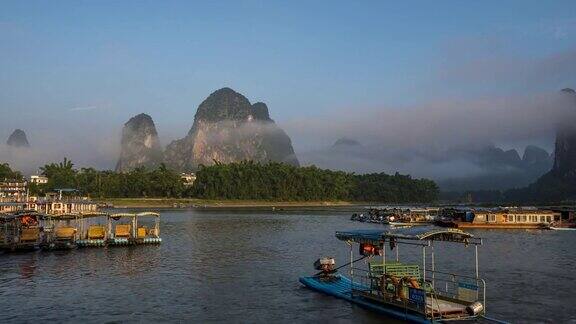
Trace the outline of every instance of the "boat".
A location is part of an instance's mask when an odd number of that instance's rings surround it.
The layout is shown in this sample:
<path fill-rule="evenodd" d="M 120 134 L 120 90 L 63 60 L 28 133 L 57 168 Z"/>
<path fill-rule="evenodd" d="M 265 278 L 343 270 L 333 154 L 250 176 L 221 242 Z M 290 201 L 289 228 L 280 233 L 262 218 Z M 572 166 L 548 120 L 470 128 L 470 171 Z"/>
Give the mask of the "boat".
<path fill-rule="evenodd" d="M 63 214 L 59 215 L 55 215 L 47 216 L 50 224 L 44 228 L 45 233 L 44 240 L 41 246 L 43 250 L 69 250 L 77 247 L 77 241 L 80 223 L 82 216 L 79 214 Z"/>
<path fill-rule="evenodd" d="M 455 215 L 453 219 L 445 219 L 437 221 L 436 225 L 445 227 L 449 227 L 465 229 L 550 229 L 551 225 L 560 220 L 560 213 L 550 210 L 525 209 L 521 208 L 500 208 L 493 210 L 472 210 Z"/>
<path fill-rule="evenodd" d="M 158 244 L 162 242 L 160 235 L 160 214 L 153 212 L 143 212 L 135 215 L 136 224 L 135 225 L 137 229 L 136 234 L 135 240 L 136 244 Z M 146 219 L 151 220 L 153 222 L 146 224 Z"/>
<path fill-rule="evenodd" d="M 137 235 L 136 231 L 137 225 L 137 215 L 132 213 L 117 213 L 108 215 L 108 227 L 109 231 L 107 241 L 106 241 L 108 245 L 130 245 L 134 244 Z"/>
<path fill-rule="evenodd" d="M 45 216 L 34 212 L 23 211 L 11 214 L 4 214 L 0 216 L 1 234 L 0 248 L 6 252 L 27 251 L 33 251 L 38 249 L 42 243 L 44 234 L 42 222 L 45 220 Z"/>
<path fill-rule="evenodd" d="M 384 225 L 407 226 L 428 226 L 438 217 L 439 209 L 437 208 L 425 208 L 403 207 L 396 207 L 392 208 L 387 207 L 383 208 L 369 208 L 367 216 L 362 213 L 354 213 L 350 219 L 354 221 L 383 224 Z"/>
<path fill-rule="evenodd" d="M 486 315 L 486 281 L 479 276 L 478 257 L 478 249 L 483 240 L 461 230 L 452 228 L 420 227 L 373 230 L 359 230 L 336 232 L 336 238 L 347 243 L 350 248 L 350 262 L 335 269 L 329 258 L 320 259 L 314 264 L 319 272 L 314 275 L 300 278 L 300 282 L 306 287 L 321 293 L 345 300 L 385 316 L 416 323 L 435 323 L 489 319 Z M 434 248 L 440 248 L 447 243 L 455 243 L 463 247 L 472 246 L 475 255 L 474 274 L 464 275 L 436 270 Z M 409 263 L 401 260 L 399 250 L 402 246 L 422 249 L 422 264 Z M 348 267 L 348 276 L 336 272 L 344 267 Z M 391 257 L 386 254 L 387 245 L 394 251 Z M 360 257 L 355 260 L 354 251 L 358 245 Z M 365 264 L 364 268 L 356 265 Z"/>
<path fill-rule="evenodd" d="M 91 212 L 82 214 L 82 222 L 81 226 L 80 237 L 77 241 L 77 245 L 80 247 L 101 247 L 106 246 L 106 242 L 108 238 L 108 213 L 100 212 Z"/>
<path fill-rule="evenodd" d="M 572 227 L 564 227 L 554 226 L 550 226 L 551 231 L 552 230 L 569 231 L 576 231 L 576 226 Z"/>
<path fill-rule="evenodd" d="M 576 214 L 574 208 L 558 208 L 553 211 L 560 212 L 560 217 L 554 219 L 554 220 L 550 225 L 550 229 L 554 230 L 558 230 L 571 231 L 576 230 Z"/>

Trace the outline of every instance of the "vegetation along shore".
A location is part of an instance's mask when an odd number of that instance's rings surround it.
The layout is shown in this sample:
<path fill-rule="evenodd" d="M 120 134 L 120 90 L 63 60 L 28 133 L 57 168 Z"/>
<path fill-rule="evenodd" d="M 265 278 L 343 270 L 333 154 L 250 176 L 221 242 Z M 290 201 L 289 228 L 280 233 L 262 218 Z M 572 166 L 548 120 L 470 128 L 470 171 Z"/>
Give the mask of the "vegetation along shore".
<path fill-rule="evenodd" d="M 154 169 L 139 167 L 127 172 L 101 171 L 90 168 L 77 169 L 70 160 L 64 158 L 63 162 L 47 164 L 41 168 L 41 172 L 49 181 L 45 184 L 31 184 L 30 189 L 31 194 L 43 194 L 59 188 L 73 188 L 96 200 L 116 206 L 171 207 L 179 204 L 221 206 L 312 206 L 343 205 L 360 202 L 401 203 L 429 203 L 438 199 L 439 189 L 433 181 L 425 179 L 413 179 L 409 175 L 377 173 L 360 175 L 339 171 L 321 169 L 314 166 L 302 167 L 276 162 L 263 163 L 246 161 L 236 163 L 224 164 L 217 163 L 210 166 L 200 166 L 196 174 L 196 179 L 192 185 L 186 185 L 180 174 L 162 165 Z M 21 174 L 12 170 L 6 163 L 3 167 L 7 177 L 22 178 Z"/>

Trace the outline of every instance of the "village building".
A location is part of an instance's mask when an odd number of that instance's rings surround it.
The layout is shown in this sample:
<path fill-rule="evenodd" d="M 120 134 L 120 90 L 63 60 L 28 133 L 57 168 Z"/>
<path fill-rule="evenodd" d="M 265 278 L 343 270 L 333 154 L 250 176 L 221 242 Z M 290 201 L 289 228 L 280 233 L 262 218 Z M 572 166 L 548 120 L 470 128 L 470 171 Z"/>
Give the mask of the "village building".
<path fill-rule="evenodd" d="M 22 202 L 26 200 L 27 188 L 27 181 L 4 180 L 6 181 L 0 181 L 0 202 Z"/>
<path fill-rule="evenodd" d="M 195 181 L 196 180 L 196 176 L 195 173 L 183 173 L 181 174 L 181 178 L 184 182 L 184 185 L 188 186 L 192 185 Z"/>
<path fill-rule="evenodd" d="M 30 178 L 30 183 L 39 184 L 47 184 L 48 182 L 48 178 L 44 176 L 40 175 L 31 175 Z"/>

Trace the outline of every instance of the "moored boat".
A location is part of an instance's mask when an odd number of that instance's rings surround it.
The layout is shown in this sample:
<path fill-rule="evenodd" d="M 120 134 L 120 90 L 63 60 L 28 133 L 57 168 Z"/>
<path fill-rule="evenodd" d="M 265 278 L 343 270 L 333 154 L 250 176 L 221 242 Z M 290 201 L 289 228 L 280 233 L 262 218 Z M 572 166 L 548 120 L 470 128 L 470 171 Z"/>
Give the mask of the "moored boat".
<path fill-rule="evenodd" d="M 137 225 L 136 214 L 130 213 L 117 213 L 108 215 L 108 227 L 109 231 L 107 241 L 107 245 L 131 245 L 135 243 L 135 239 L 137 235 L 136 231 Z"/>
<path fill-rule="evenodd" d="M 136 244 L 158 244 L 162 242 L 160 235 L 160 214 L 153 212 L 144 212 L 136 214 L 136 221 L 135 226 L 137 227 L 136 236 L 135 240 Z M 153 221 L 147 224 L 146 219 Z"/>
<path fill-rule="evenodd" d="M 465 229 L 549 229 L 552 224 L 560 219 L 560 213 L 550 210 L 527 209 L 519 208 L 501 208 L 494 210 L 472 210 L 461 214 L 451 219 L 446 219 L 436 222 L 437 225 L 445 227 L 451 227 Z"/>
<path fill-rule="evenodd" d="M 388 316 L 407 321 L 421 323 L 459 321 L 467 321 L 486 317 L 486 282 L 479 276 L 478 261 L 478 247 L 482 244 L 482 240 L 459 229 L 435 228 L 429 226 L 383 230 L 363 230 L 336 232 L 336 237 L 350 245 L 350 262 L 342 267 L 348 267 L 349 272 L 348 276 L 336 273 L 336 269 L 330 266 L 323 268 L 316 275 L 300 278 L 300 282 L 311 289 L 339 298 Z M 436 270 L 434 249 L 442 246 L 442 242 L 458 243 L 462 246 L 472 245 L 475 256 L 475 272 L 470 275 L 464 275 Z M 420 246 L 422 253 L 422 264 L 417 264 L 400 261 L 399 246 Z M 396 252 L 393 258 L 386 257 L 386 245 Z M 354 265 L 367 258 L 366 269 Z M 360 258 L 354 259 L 354 247 L 359 246 Z"/>
<path fill-rule="evenodd" d="M 90 212 L 92 213 L 82 214 L 82 222 L 80 238 L 76 241 L 79 247 L 101 247 L 105 246 L 108 236 L 108 214 L 101 212 Z"/>
<path fill-rule="evenodd" d="M 49 226 L 44 227 L 45 235 L 42 244 L 42 250 L 67 250 L 76 248 L 77 246 L 76 242 L 78 237 L 81 215 L 77 214 L 63 214 L 59 215 L 48 216 L 48 220 Z"/>
<path fill-rule="evenodd" d="M 566 231 L 576 230 L 576 211 L 572 208 L 558 208 L 554 210 L 559 213 L 560 213 L 560 217 L 555 218 L 553 222 L 550 225 L 550 229 L 555 230 L 568 230 Z"/>
<path fill-rule="evenodd" d="M 6 214 L 1 216 L 0 221 L 1 229 L 0 227 L 2 241 L 0 244 L 0 248 L 6 252 L 27 251 L 37 250 L 42 242 L 44 234 L 42 222 L 45 220 L 45 216 L 34 212 L 19 212 L 12 214 Z"/>

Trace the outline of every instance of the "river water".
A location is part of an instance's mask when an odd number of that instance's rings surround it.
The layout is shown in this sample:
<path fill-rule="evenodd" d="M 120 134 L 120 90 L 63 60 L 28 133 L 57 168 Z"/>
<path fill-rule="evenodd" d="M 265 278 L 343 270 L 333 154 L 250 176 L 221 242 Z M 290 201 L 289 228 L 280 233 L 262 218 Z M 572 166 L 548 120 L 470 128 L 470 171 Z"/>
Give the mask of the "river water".
<path fill-rule="evenodd" d="M 338 264 L 345 264 L 349 257 L 347 245 L 333 237 L 336 230 L 363 228 L 377 228 L 382 226 L 348 221 L 350 213 L 338 211 L 283 211 L 277 212 L 222 210 L 167 210 L 162 212 L 161 235 L 164 241 L 162 245 L 83 249 L 65 252 L 42 252 L 18 254 L 0 254 L 0 323 L 14 323 L 42 321 L 103 323 L 108 322 L 199 322 L 284 323 L 329 321 L 339 323 L 355 322 L 376 323 L 382 317 L 343 301 L 308 290 L 297 281 L 300 276 L 314 273 L 312 262 L 322 255 L 335 256 Z M 473 234 L 484 238 L 484 245 L 480 249 L 480 274 L 487 282 L 487 309 L 489 316 L 517 323 L 546 322 L 552 323 L 576 321 L 576 232 L 562 231 L 500 231 L 474 230 Z M 437 269 L 473 273 L 473 249 L 452 245 L 436 249 Z M 400 249 L 401 258 L 416 262 L 422 259 L 420 253 Z"/>

